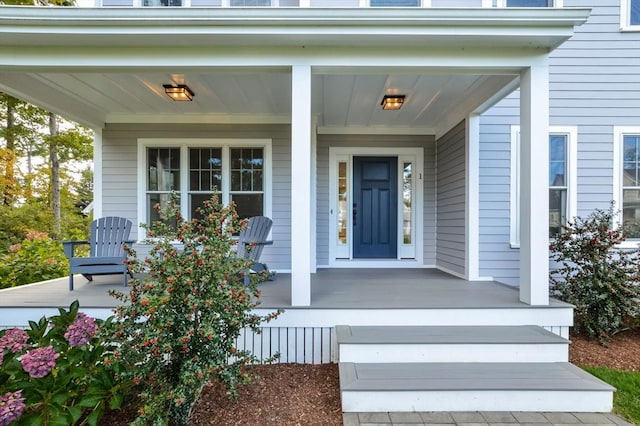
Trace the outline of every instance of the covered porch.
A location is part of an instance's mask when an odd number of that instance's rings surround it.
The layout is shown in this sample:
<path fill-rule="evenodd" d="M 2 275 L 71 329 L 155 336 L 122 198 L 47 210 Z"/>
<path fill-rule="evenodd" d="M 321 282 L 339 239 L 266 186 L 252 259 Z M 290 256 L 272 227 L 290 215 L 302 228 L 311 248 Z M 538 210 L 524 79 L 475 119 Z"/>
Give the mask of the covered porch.
<path fill-rule="evenodd" d="M 0 89 L 95 128 L 95 216 L 122 215 L 137 223 L 150 221 L 150 205 L 170 191 L 179 191 L 186 218 L 198 199 L 214 191 L 213 179 L 192 186 L 191 176 L 219 173 L 223 201 L 249 199 L 259 206 L 252 212 L 273 217 L 273 247 L 266 263 L 291 275 L 282 274 L 276 283 L 265 283 L 265 306 L 318 309 L 394 309 L 413 302 L 415 309 L 474 309 L 510 300 L 508 309 L 529 306 L 551 307 L 548 296 L 548 186 L 548 55 L 586 19 L 587 10 L 551 8 L 513 9 L 267 9 L 212 10 L 210 16 L 191 9 L 146 9 L 143 19 L 135 8 L 93 10 L 71 9 L 5 8 L 0 46 Z M 520 211 L 519 290 L 504 288 L 484 297 L 475 297 L 474 288 L 500 288 L 480 271 L 479 122 L 482 113 L 519 87 L 520 91 Z M 390 158 L 391 176 L 408 164 L 412 169 L 411 250 L 392 249 L 386 256 L 359 255 L 353 247 L 335 249 L 341 221 L 335 199 L 340 164 L 350 165 L 370 156 Z M 402 178 L 398 172 L 391 213 L 397 213 L 387 224 L 399 246 L 403 241 Z M 166 97 L 161 87 L 168 82 L 189 85 L 194 91 L 193 102 L 174 102 Z M 246 150 L 253 150 L 261 168 L 231 170 L 230 163 Z M 408 94 L 402 111 L 382 111 L 379 100 L 394 95 Z M 259 174 L 246 188 L 233 188 L 233 172 Z M 341 273 L 320 269 L 325 266 L 348 268 L 331 284 L 322 284 L 323 276 Z M 411 261 L 417 278 L 398 279 L 396 271 Z M 357 204 L 347 196 L 344 217 L 355 218 Z M 49 301 L 82 297 L 80 288 L 72 294 L 52 294 Z M 207 166 L 189 164 L 194 152 L 205 156 Z M 89 295 L 86 304 L 100 306 L 102 298 Z M 151 185 L 162 174 L 168 185 Z M 356 235 L 354 220 L 344 233 Z M 430 281 L 437 288 L 430 292 L 421 287 Z M 468 299 L 470 306 L 447 306 Z M 221 164 L 219 170 L 209 165 L 214 158 Z M 375 305 L 368 297 L 392 306 Z M 433 269 L 454 274 L 459 281 Z M 441 274 L 426 279 L 418 274 Z M 41 303 L 25 293 L 25 300 Z"/>

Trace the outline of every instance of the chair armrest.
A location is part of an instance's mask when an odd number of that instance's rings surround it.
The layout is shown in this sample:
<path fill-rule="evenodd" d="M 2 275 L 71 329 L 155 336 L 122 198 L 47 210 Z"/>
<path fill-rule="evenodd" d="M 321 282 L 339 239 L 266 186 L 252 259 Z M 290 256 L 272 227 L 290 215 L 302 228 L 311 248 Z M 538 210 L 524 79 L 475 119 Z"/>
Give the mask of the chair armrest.
<path fill-rule="evenodd" d="M 62 242 L 65 255 L 68 258 L 74 257 L 74 250 L 76 246 L 89 244 L 89 241 L 85 240 L 78 240 L 76 241 L 66 241 Z"/>
<path fill-rule="evenodd" d="M 246 245 L 244 246 L 257 245 L 271 245 L 275 242 L 271 241 L 258 242 L 256 241 L 247 241 L 240 243 Z"/>

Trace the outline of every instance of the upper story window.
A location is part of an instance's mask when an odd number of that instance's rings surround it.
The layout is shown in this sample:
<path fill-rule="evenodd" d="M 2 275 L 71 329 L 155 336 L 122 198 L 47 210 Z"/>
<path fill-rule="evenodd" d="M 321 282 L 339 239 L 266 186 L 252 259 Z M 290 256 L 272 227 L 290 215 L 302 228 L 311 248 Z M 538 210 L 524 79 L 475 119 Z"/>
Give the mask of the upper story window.
<path fill-rule="evenodd" d="M 577 158 L 577 129 L 573 127 L 550 126 L 549 131 L 549 173 L 548 177 L 549 195 L 549 238 L 552 238 L 559 233 L 570 219 L 576 216 L 577 212 L 576 196 L 577 192 L 577 180 L 575 162 Z M 520 195 L 519 191 L 520 181 L 520 126 L 512 126 L 511 133 L 511 230 L 510 242 L 512 247 L 517 248 L 520 244 Z"/>
<path fill-rule="evenodd" d="M 507 0 L 506 5 L 508 7 L 553 7 L 553 0 Z"/>
<path fill-rule="evenodd" d="M 154 7 L 178 7 L 182 6 L 182 0 L 143 0 L 143 6 Z"/>
<path fill-rule="evenodd" d="M 621 22 L 621 30 L 631 30 L 640 31 L 640 0 L 621 0 L 620 16 Z"/>
<path fill-rule="evenodd" d="M 613 197 L 616 207 L 621 213 L 619 219 L 624 227 L 629 239 L 640 239 L 640 127 L 617 127 L 613 130 L 615 134 L 614 145 L 614 192 Z"/>
<path fill-rule="evenodd" d="M 416 7 L 420 6 L 420 0 L 370 0 L 370 6 L 373 7 Z"/>

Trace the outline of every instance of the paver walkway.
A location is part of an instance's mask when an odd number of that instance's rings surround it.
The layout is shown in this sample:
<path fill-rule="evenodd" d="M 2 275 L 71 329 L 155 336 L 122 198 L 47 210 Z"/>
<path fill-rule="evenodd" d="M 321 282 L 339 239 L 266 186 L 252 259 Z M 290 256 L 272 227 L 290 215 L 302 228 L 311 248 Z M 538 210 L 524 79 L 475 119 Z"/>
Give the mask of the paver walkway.
<path fill-rule="evenodd" d="M 531 426 L 554 425 L 603 425 L 634 426 L 615 415 L 606 413 L 561 413 L 555 412 L 549 413 L 527 412 L 421 412 L 399 413 L 343 413 L 343 426 L 377 426 L 388 425 L 401 426 L 438 425 L 449 426 L 453 425 L 476 426 L 503 426 L 520 424 Z"/>

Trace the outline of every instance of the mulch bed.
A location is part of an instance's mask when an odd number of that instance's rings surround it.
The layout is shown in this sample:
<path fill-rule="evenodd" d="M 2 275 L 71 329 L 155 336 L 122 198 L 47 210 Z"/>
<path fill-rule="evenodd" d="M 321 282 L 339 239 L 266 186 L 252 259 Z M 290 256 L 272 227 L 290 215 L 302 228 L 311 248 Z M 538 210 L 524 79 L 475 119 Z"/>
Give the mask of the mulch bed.
<path fill-rule="evenodd" d="M 214 385 L 207 387 L 196 405 L 191 424 L 194 426 L 219 425 L 229 426 L 236 425 L 250 426 L 255 425 L 296 425 L 323 426 L 342 425 L 342 416 L 339 389 L 338 369 L 336 364 L 314 365 L 292 364 L 256 365 L 252 371 L 261 378 L 253 384 L 242 386 L 239 390 L 239 399 L 235 402 L 231 401 L 222 386 Z M 578 335 L 571 335 L 570 361 L 578 365 L 597 366 L 636 371 L 640 371 L 640 330 L 619 333 L 604 346 Z M 108 413 L 101 421 L 100 425 L 107 426 L 127 425 L 135 416 L 136 408 L 131 404 L 122 410 Z"/>
<path fill-rule="evenodd" d="M 259 365 L 252 368 L 252 372 L 259 376 L 259 380 L 239 388 L 239 396 L 237 401 L 231 401 L 224 388 L 218 385 L 206 387 L 195 407 L 190 424 L 194 426 L 215 425 L 221 426 L 284 425 L 334 426 L 342 425 L 342 414 L 339 390 L 338 368 L 336 364 L 313 365 L 297 364 L 274 364 L 272 365 Z M 100 426 L 114 426 L 127 425 L 136 415 L 135 407 L 128 406 L 121 410 L 108 413 L 101 419 Z"/>
<path fill-rule="evenodd" d="M 570 362 L 579 365 L 598 367 L 607 367 L 617 369 L 632 371 L 640 371 L 640 329 L 621 332 L 616 335 L 603 346 L 596 342 L 586 340 L 583 336 L 575 335 L 571 335 L 570 358 Z"/>

